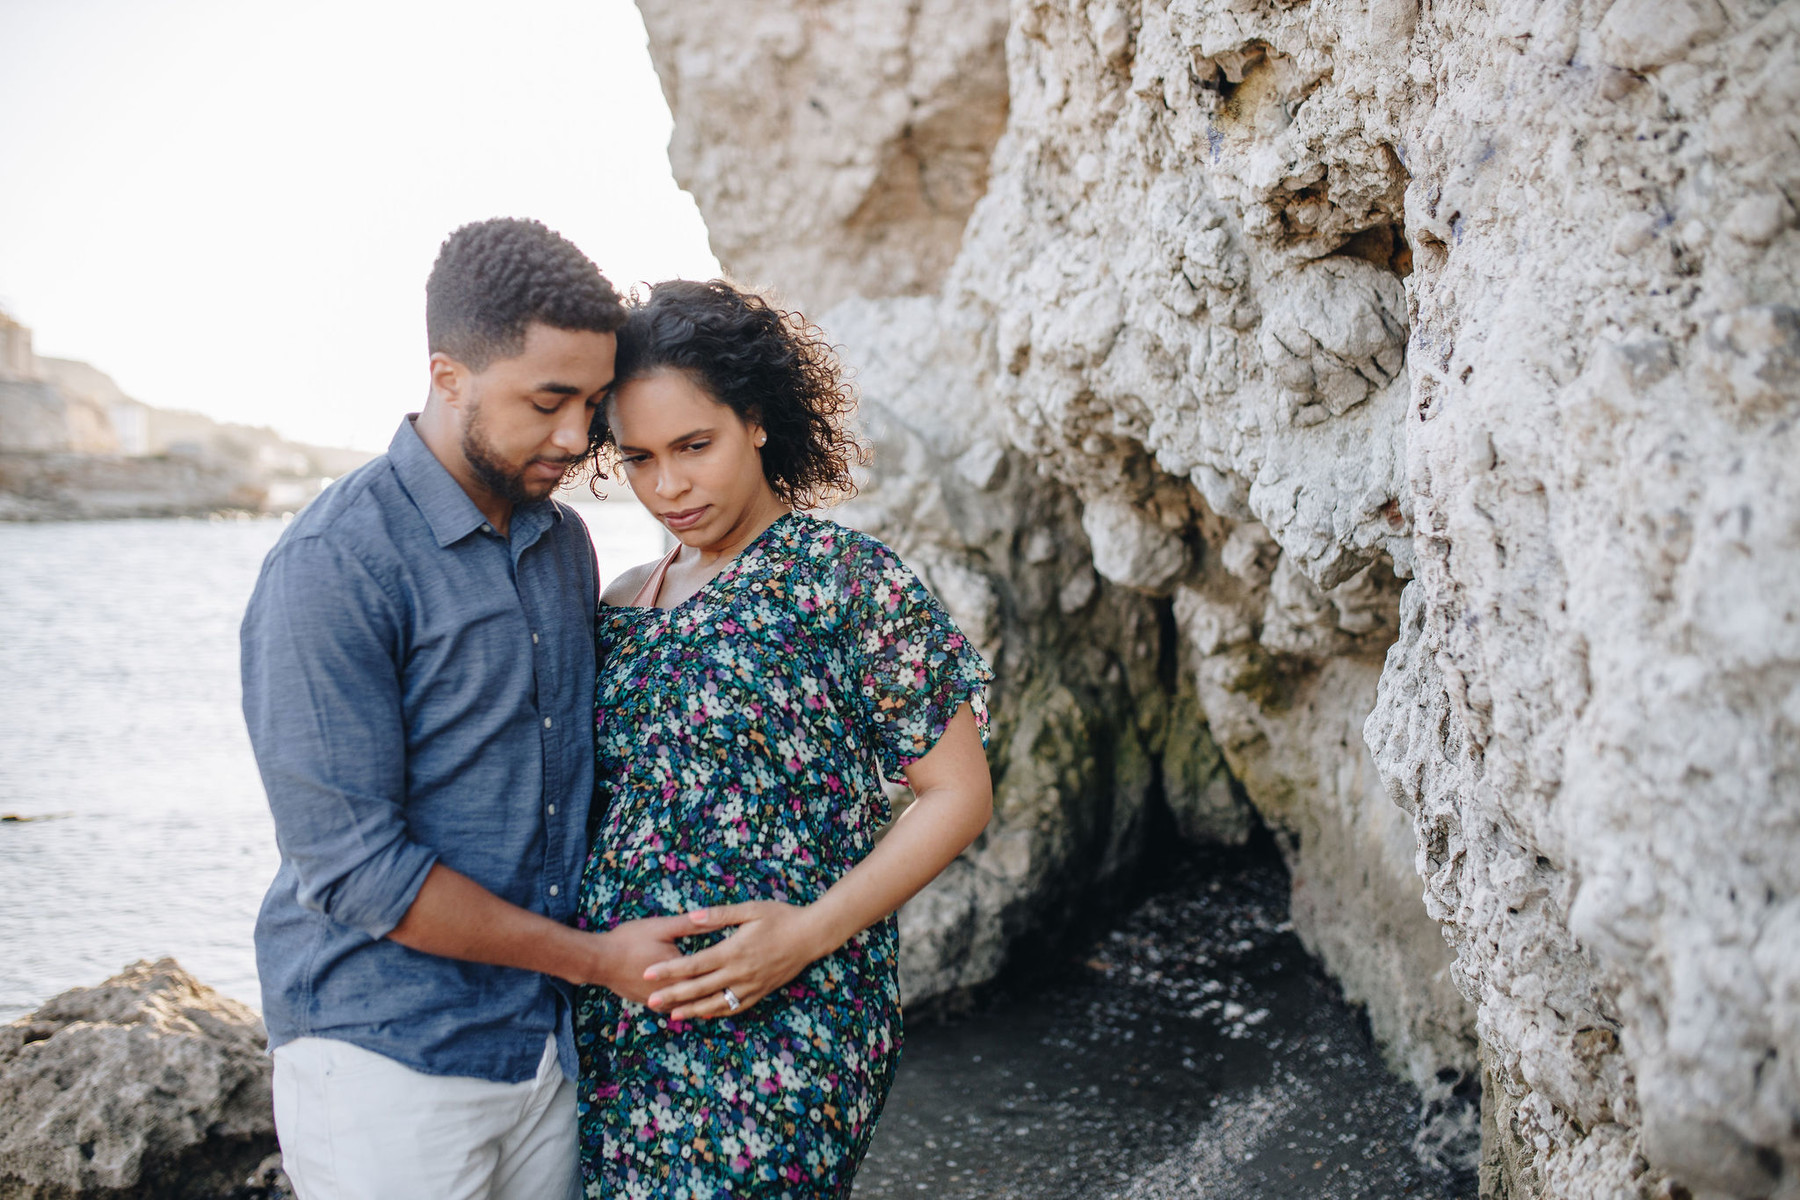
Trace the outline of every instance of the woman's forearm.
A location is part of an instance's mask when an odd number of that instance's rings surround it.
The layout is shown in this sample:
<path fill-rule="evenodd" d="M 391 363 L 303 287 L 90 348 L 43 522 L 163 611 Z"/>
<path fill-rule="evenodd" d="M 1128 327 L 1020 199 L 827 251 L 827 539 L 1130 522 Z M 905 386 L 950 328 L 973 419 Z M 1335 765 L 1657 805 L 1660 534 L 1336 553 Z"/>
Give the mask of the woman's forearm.
<path fill-rule="evenodd" d="M 921 792 L 870 854 L 808 908 L 820 947 L 814 958 L 826 956 L 864 929 L 890 915 L 937 877 L 985 829 L 991 814 L 991 794 L 984 763 L 980 779 L 961 778 Z"/>

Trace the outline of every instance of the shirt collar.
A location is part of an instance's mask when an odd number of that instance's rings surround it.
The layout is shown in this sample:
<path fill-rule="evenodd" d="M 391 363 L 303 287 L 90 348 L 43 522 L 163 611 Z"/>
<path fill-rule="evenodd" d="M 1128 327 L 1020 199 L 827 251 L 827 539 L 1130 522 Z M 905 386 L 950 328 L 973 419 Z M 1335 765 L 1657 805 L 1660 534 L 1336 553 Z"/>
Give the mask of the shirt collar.
<path fill-rule="evenodd" d="M 439 546 L 447 547 L 487 524 L 487 519 L 460 485 L 419 437 L 413 423 L 415 414 L 409 414 L 401 423 L 388 448 L 388 458 L 400 483 L 426 520 Z M 522 517 L 526 527 L 561 519 L 560 507 L 551 502 L 516 506 L 512 521 L 514 532 L 519 532 Z M 548 509 L 550 514 L 538 514 L 539 509 Z"/>

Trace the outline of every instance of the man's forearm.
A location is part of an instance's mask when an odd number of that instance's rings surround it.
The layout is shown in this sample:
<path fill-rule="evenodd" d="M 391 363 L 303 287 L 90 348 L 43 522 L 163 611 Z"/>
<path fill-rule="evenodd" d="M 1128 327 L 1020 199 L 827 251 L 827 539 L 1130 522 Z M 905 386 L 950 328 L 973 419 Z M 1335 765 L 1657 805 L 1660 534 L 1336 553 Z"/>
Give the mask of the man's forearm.
<path fill-rule="evenodd" d="M 388 937 L 412 949 L 444 957 L 536 971 L 577 983 L 600 983 L 604 957 L 596 938 L 509 903 L 458 872 L 435 863 L 406 914 Z"/>

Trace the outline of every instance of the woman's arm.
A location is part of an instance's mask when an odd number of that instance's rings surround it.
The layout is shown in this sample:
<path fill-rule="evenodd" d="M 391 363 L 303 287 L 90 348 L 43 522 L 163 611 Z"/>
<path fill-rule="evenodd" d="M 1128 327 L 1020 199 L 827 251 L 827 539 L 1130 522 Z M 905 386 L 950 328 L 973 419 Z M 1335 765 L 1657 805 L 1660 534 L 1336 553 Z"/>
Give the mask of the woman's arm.
<path fill-rule="evenodd" d="M 699 953 L 658 963 L 644 971 L 644 978 L 659 985 L 647 1003 L 675 1019 L 718 1017 L 754 1004 L 864 929 L 896 910 L 939 874 L 984 830 L 993 808 L 991 778 L 973 713 L 966 703 L 960 707 L 934 747 L 905 771 L 916 798 L 871 853 L 813 904 L 800 906 L 773 901 L 753 901 L 688 913 L 694 933 L 737 927 L 727 939 Z M 733 1011 L 722 995 L 728 986 L 741 1005 Z"/>

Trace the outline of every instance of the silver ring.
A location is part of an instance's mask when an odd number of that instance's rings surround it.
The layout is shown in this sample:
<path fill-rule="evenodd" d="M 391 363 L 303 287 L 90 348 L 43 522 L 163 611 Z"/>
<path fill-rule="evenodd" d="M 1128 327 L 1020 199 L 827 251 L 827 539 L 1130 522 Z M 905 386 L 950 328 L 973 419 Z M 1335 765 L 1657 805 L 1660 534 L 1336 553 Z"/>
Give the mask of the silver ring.
<path fill-rule="evenodd" d="M 741 1006 L 741 1002 L 729 986 L 722 989 L 722 995 L 728 1007 L 729 1011 L 736 1012 Z"/>

